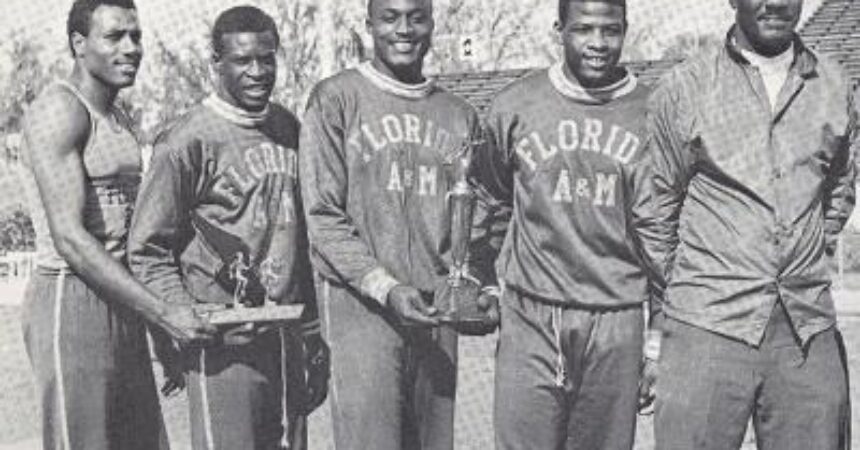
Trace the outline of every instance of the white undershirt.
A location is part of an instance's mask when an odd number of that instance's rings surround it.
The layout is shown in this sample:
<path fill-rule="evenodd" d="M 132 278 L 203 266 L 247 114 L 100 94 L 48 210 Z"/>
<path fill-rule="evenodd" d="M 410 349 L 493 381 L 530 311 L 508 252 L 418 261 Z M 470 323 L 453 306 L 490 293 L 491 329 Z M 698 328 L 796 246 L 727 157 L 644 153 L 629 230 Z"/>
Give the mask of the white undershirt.
<path fill-rule="evenodd" d="M 794 58 L 794 48 L 792 44 L 787 50 L 773 57 L 769 57 L 744 49 L 740 49 L 741 54 L 749 61 L 751 65 L 757 67 L 764 83 L 770 101 L 771 109 L 775 108 L 778 95 L 786 80 Z"/>

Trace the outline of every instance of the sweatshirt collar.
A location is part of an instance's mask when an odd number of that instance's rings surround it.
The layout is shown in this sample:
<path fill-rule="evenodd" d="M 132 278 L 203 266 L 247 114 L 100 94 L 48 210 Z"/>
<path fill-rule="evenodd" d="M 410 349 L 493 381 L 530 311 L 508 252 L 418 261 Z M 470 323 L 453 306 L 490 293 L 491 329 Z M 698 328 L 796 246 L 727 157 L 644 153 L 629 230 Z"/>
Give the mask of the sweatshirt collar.
<path fill-rule="evenodd" d="M 209 108 L 223 118 L 240 126 L 247 127 L 259 127 L 266 121 L 270 109 L 268 103 L 262 111 L 256 112 L 251 112 L 235 106 L 225 101 L 216 94 L 212 94 L 203 101 L 203 105 Z"/>
<path fill-rule="evenodd" d="M 549 78 L 552 84 L 559 93 L 573 100 L 588 104 L 604 104 L 615 99 L 622 97 L 634 91 L 638 83 L 638 79 L 625 68 L 625 74 L 622 79 L 610 85 L 598 88 L 587 88 L 566 76 L 564 72 L 563 62 L 558 62 L 549 68 L 548 73 Z"/>
<path fill-rule="evenodd" d="M 418 84 L 407 84 L 393 78 L 375 69 L 369 60 L 357 66 L 358 72 L 378 88 L 389 93 L 402 97 L 413 99 L 418 99 L 426 97 L 434 90 L 435 86 L 434 81 L 430 79 Z"/>

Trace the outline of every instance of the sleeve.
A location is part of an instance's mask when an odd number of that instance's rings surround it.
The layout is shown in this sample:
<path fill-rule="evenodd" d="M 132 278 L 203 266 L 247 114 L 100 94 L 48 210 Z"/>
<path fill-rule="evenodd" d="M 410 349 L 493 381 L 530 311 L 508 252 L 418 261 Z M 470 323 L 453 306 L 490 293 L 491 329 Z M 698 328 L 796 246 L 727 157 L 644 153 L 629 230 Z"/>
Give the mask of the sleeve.
<path fill-rule="evenodd" d="M 198 177 L 196 166 L 183 156 L 187 153 L 173 150 L 163 143 L 156 143 L 150 167 L 140 189 L 130 230 L 128 245 L 128 262 L 132 273 L 159 296 L 169 302 L 190 303 L 195 301 L 183 285 L 179 262 L 179 257 L 193 235 L 188 214 L 192 207 L 195 181 Z"/>
<path fill-rule="evenodd" d="M 391 289 L 400 283 L 375 259 L 347 212 L 348 180 L 348 171 L 345 147 L 346 141 L 343 109 L 336 98 L 324 98 L 318 87 L 310 96 L 300 138 L 300 177 L 312 257 L 315 269 L 324 277 L 340 281 L 384 304 Z"/>
<path fill-rule="evenodd" d="M 848 122 L 844 134 L 840 140 L 836 155 L 830 165 L 829 178 L 824 198 L 824 228 L 827 253 L 832 255 L 835 251 L 838 235 L 846 224 L 855 206 L 855 185 L 857 170 L 855 162 L 857 145 L 858 120 L 857 97 L 849 92 L 848 99 Z"/>
<path fill-rule="evenodd" d="M 476 146 L 469 178 L 477 197 L 471 250 L 478 277 L 484 286 L 491 286 L 499 283 L 495 269 L 495 262 L 499 255 L 512 214 L 514 162 L 511 155 L 510 144 L 514 124 L 507 121 L 505 116 L 491 107 L 487 121 L 481 126 L 480 122 L 475 123 L 476 133 L 482 136 L 478 141 L 482 144 Z"/>
<path fill-rule="evenodd" d="M 680 212 L 687 188 L 694 171 L 695 158 L 689 137 L 692 133 L 693 113 L 688 96 L 684 95 L 682 83 L 670 73 L 660 84 L 650 98 L 646 118 L 647 134 L 644 158 L 637 164 L 634 179 L 633 197 L 631 201 L 631 223 L 647 267 L 651 273 L 650 294 L 650 307 L 651 317 L 657 316 L 661 310 L 660 302 L 674 258 L 679 239 L 678 234 Z"/>

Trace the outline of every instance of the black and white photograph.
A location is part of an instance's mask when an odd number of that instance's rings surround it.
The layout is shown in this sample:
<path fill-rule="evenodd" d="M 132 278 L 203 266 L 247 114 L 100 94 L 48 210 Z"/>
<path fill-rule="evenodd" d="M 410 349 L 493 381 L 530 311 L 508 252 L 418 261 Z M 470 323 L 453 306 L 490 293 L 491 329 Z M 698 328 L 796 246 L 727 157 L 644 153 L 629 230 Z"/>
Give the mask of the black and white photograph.
<path fill-rule="evenodd" d="M 860 393 L 860 213 L 855 213 L 860 152 L 860 0 L 3 0 L 0 14 L 0 450 L 848 450 L 860 447 Z"/>

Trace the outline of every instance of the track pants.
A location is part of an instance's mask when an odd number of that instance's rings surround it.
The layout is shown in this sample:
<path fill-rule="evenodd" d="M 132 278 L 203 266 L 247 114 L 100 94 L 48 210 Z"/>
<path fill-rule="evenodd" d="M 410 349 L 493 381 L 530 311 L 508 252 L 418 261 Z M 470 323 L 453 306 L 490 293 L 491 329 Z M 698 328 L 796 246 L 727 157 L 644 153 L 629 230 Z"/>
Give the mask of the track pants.
<path fill-rule="evenodd" d="M 494 423 L 497 450 L 552 450 L 571 449 L 598 450 L 602 449 L 627 450 L 632 448 L 635 430 L 639 379 L 641 368 L 643 321 L 642 309 L 638 306 L 612 310 L 586 309 L 559 306 L 543 302 L 508 288 L 501 301 L 501 324 L 496 363 Z"/>
<path fill-rule="evenodd" d="M 146 450 L 167 448 L 167 441 L 156 390 L 144 323 L 136 314 L 120 305 L 111 305 L 97 297 L 78 277 L 66 271 L 52 273 L 40 268 L 33 274 L 26 291 L 22 322 L 26 347 L 34 373 L 42 412 L 43 445 L 45 449 L 72 450 Z"/>
<path fill-rule="evenodd" d="M 191 352 L 186 361 L 189 366 L 187 379 L 191 422 L 192 445 L 195 450 L 232 450 L 236 449 L 271 450 L 304 450 L 307 446 L 306 418 L 303 410 L 305 381 L 301 341 L 298 330 L 286 329 L 267 332 L 245 345 L 221 345 Z"/>
<path fill-rule="evenodd" d="M 449 450 L 453 448 L 453 431 L 457 365 L 457 334 L 448 328 L 428 329 L 408 328 L 400 326 L 389 312 L 374 301 L 363 298 L 344 288 L 323 282 L 320 296 L 324 333 L 331 350 L 332 372 L 330 395 L 336 449 L 341 450 Z"/>
<path fill-rule="evenodd" d="M 749 419 L 753 419 L 758 448 L 769 450 L 838 450 L 850 448 L 843 428 L 849 412 L 846 372 L 836 327 L 815 335 L 805 348 L 801 348 L 782 305 L 778 303 L 768 323 L 762 343 L 756 347 L 669 318 L 665 321 L 656 400 L 655 437 L 658 450 L 715 449 L 737 449 L 741 446 Z"/>

